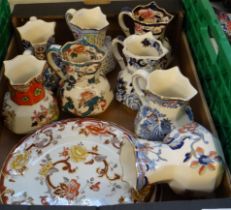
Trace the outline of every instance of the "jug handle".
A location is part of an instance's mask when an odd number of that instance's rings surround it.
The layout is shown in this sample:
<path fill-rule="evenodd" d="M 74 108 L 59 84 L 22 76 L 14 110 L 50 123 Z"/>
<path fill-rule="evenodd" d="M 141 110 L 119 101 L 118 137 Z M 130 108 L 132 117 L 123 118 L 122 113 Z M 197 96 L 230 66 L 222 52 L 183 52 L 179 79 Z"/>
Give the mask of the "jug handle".
<path fill-rule="evenodd" d="M 146 104 L 147 102 L 144 91 L 142 90 L 145 90 L 147 85 L 147 81 L 149 74 L 149 73 L 143 70 L 139 70 L 133 74 L 132 77 L 132 83 L 135 91 L 139 97 L 142 103 L 142 105 Z"/>
<path fill-rule="evenodd" d="M 131 9 L 127 9 L 125 10 L 120 12 L 118 16 L 118 22 L 122 30 L 125 34 L 127 36 L 131 35 L 129 28 L 126 26 L 124 19 L 125 16 L 129 16 L 132 20 L 132 16 Z"/>
<path fill-rule="evenodd" d="M 59 77 L 61 78 L 61 82 L 65 80 L 66 78 L 63 72 L 62 73 L 62 69 L 58 66 L 56 64 L 53 58 L 53 55 L 58 56 L 60 55 L 60 50 L 61 46 L 59 45 L 52 45 L 48 48 L 47 55 L 47 59 L 48 63 Z"/>
<path fill-rule="evenodd" d="M 121 68 L 121 70 L 125 69 L 126 67 L 124 60 L 119 50 L 119 43 L 123 48 L 124 46 L 123 42 L 124 38 L 125 37 L 119 36 L 121 37 L 114 38 L 112 41 L 112 51 Z"/>
<path fill-rule="evenodd" d="M 73 17 L 75 12 L 76 12 L 76 10 L 72 8 L 71 8 L 67 10 L 65 14 L 65 18 L 66 22 L 70 28 L 70 21 L 72 17 Z"/>

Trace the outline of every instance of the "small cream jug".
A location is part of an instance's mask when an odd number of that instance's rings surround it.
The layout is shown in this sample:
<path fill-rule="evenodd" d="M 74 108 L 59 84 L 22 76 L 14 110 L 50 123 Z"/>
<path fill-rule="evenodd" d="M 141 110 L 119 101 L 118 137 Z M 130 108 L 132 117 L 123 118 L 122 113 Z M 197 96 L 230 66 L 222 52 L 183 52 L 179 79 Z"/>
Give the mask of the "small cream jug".
<path fill-rule="evenodd" d="M 32 50 L 35 57 L 42 60 L 46 58 L 46 51 L 50 44 L 54 43 L 54 37 L 56 23 L 54 22 L 47 22 L 43 20 L 39 19 L 36 18 L 38 17 L 32 16 L 27 23 L 22 26 L 18 27 L 17 28 L 17 29 L 20 35 L 22 41 L 24 45 L 24 49 L 28 49 Z"/>
<path fill-rule="evenodd" d="M 123 173 L 122 179 L 130 184 L 131 188 L 139 191 L 147 184 L 167 183 L 175 193 L 183 193 L 186 191 L 206 193 L 211 193 L 218 187 L 222 179 L 225 166 L 225 162 L 223 152 L 218 139 L 202 126 L 195 122 L 191 122 L 178 129 L 175 129 L 165 138 L 164 142 L 153 142 L 141 139 L 126 141 L 124 141 L 121 150 L 120 157 Z"/>
<path fill-rule="evenodd" d="M 38 59 L 31 55 L 24 54 L 17 56 L 11 60 L 4 61 L 5 72 L 4 72 L 9 81 L 9 91 L 5 94 L 3 106 L 3 115 L 5 118 L 5 124 L 9 129 L 15 133 L 20 134 L 30 133 L 31 132 L 46 124 L 47 124 L 57 119 L 59 115 L 59 112 L 56 100 L 49 91 L 44 88 L 42 78 L 42 74 L 45 68 L 46 61 Z"/>
<path fill-rule="evenodd" d="M 154 141 L 159 141 L 163 140 L 166 135 L 171 132 L 172 129 L 180 127 L 187 123 L 192 122 L 192 112 L 190 108 L 187 104 L 188 101 L 194 97 L 197 93 L 196 89 L 191 85 L 189 80 L 187 77 L 183 76 L 178 67 L 177 66 L 167 70 L 156 70 L 151 73 L 144 71 L 140 70 L 133 74 L 133 86 L 141 101 L 142 105 L 137 114 L 135 121 L 135 131 L 138 136 L 142 138 Z"/>
<path fill-rule="evenodd" d="M 90 43 L 84 39 L 66 43 L 62 46 L 58 45 L 53 45 L 49 48 L 47 56 L 48 62 L 57 73 L 62 79 L 61 86 L 59 91 L 62 104 L 62 108 L 65 112 L 69 112 L 75 115 L 83 117 L 100 114 L 105 111 L 110 104 L 113 98 L 113 93 L 111 89 L 108 81 L 104 75 L 99 72 L 100 65 L 101 65 L 105 57 L 105 52 L 100 49 L 96 46 Z M 56 64 L 56 60 L 59 60 L 60 65 L 59 66 Z"/>

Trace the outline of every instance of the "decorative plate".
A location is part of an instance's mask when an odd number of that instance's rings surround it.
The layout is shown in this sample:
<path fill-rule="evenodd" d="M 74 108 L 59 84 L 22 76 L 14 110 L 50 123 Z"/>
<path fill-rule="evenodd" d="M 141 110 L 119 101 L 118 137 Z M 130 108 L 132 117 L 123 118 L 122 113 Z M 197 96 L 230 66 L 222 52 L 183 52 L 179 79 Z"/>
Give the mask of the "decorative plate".
<path fill-rule="evenodd" d="M 122 141 L 132 137 L 128 132 L 111 123 L 89 119 L 71 119 L 60 121 L 44 127 L 27 137 L 18 145 L 12 150 L 4 164 L 1 172 L 0 187 L 1 199 L 3 204 L 44 205 L 82 205 L 95 206 L 108 205 L 133 202 L 131 196 L 129 185 L 121 180 L 121 176 L 122 172 L 119 160 L 119 152 Z"/>

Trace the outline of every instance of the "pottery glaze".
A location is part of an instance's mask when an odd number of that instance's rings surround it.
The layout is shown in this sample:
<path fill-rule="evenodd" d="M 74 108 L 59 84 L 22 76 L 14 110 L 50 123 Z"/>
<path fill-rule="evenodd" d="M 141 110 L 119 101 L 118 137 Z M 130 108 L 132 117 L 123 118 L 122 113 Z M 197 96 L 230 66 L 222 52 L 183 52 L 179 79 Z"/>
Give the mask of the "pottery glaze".
<path fill-rule="evenodd" d="M 121 179 L 122 171 L 119 159 L 119 153 L 122 141 L 131 137 L 127 131 L 113 124 L 93 119 L 66 119 L 68 120 L 59 121 L 43 127 L 24 139 L 9 155 L 4 164 L 0 178 L 1 183 L 0 194 L 0 199 L 2 203 L 16 205 L 68 205 L 97 206 L 133 203 L 133 201 L 129 185 Z M 30 182 L 30 184 L 22 184 Z"/>
<path fill-rule="evenodd" d="M 99 71 L 100 71 L 105 74 L 106 74 L 114 70 L 116 64 L 115 63 L 114 57 L 112 53 L 112 49 L 111 37 L 106 35 L 107 30 L 109 26 L 106 15 L 102 12 L 100 7 L 93 7 L 95 8 L 88 9 L 84 8 L 79 10 L 71 9 L 67 10 L 65 16 L 66 22 L 68 26 L 76 40 L 82 39 L 84 38 L 90 43 L 97 46 L 98 47 L 103 49 L 106 53 L 106 54 L 105 58 L 100 67 Z"/>
<path fill-rule="evenodd" d="M 111 102 L 113 98 L 113 93 L 111 89 L 108 81 L 104 75 L 99 72 L 99 68 L 103 61 L 105 57 L 105 52 L 101 50 L 96 46 L 89 43 L 84 39 L 78 41 L 68 42 L 62 46 L 58 45 L 52 45 L 49 50 L 48 55 L 48 61 L 52 67 L 59 74 L 62 79 L 62 83 L 61 87 L 59 91 L 63 110 L 74 114 L 78 116 L 86 117 L 87 116 L 99 114 L 103 112 L 107 109 Z M 60 62 L 60 66 L 57 66 L 53 59 L 56 55 Z"/>
<path fill-rule="evenodd" d="M 148 72 L 152 72 L 155 69 L 159 68 L 163 68 L 162 64 L 160 62 L 161 58 L 165 56 L 168 52 L 168 50 L 163 46 L 161 42 L 156 39 L 152 34 L 153 33 L 149 32 L 148 33 L 140 35 L 131 35 L 125 39 L 121 37 L 113 39 L 113 52 L 115 56 L 115 57 L 120 65 L 121 69 L 123 69 L 126 67 L 131 71 L 133 72 L 142 68 Z M 121 45 L 123 49 L 122 48 L 122 53 L 121 55 L 119 49 L 119 45 Z M 126 59 L 126 64 L 123 59 L 123 54 L 124 55 Z"/>
<path fill-rule="evenodd" d="M 5 123 L 8 128 L 15 133 L 20 134 L 30 133 L 38 128 L 55 120 L 58 118 L 59 114 L 58 106 L 56 101 L 50 92 L 44 88 L 42 78 L 42 73 L 44 70 L 46 61 L 37 59 L 31 55 L 23 54 L 25 55 L 17 55 L 13 60 L 4 61 L 5 72 L 4 72 L 9 81 L 9 91 L 5 94 L 3 106 L 3 113 L 2 113 L 5 118 Z"/>
<path fill-rule="evenodd" d="M 141 138 L 142 138 L 154 141 L 162 141 L 167 134 L 171 132 L 172 129 L 180 127 L 187 123 L 191 122 L 193 119 L 193 114 L 190 107 L 187 104 L 188 101 L 194 97 L 197 93 L 196 89 L 191 85 L 189 79 L 183 76 L 178 67 L 174 67 L 167 70 L 157 70 L 150 73 L 140 70 L 133 74 L 133 86 L 135 90 L 141 101 L 142 105 L 137 114 L 135 121 L 135 133 Z"/>
<path fill-rule="evenodd" d="M 127 36 L 134 33 L 135 34 L 143 34 L 148 32 L 152 32 L 155 37 L 158 38 L 162 39 L 164 36 L 165 30 L 168 24 L 172 21 L 173 17 L 173 16 L 164 9 L 159 7 L 155 2 L 152 2 L 146 5 L 139 5 L 132 9 L 125 9 L 120 12 L 118 17 L 118 21 L 121 28 L 126 35 Z M 132 24 L 133 25 L 127 25 L 125 21 L 125 17 L 129 18 L 131 20 Z"/>
<path fill-rule="evenodd" d="M 151 32 L 141 35 L 132 35 L 124 39 L 120 38 L 115 38 L 112 43 L 114 55 L 120 65 L 121 69 L 117 79 L 116 94 L 116 99 L 124 104 L 130 108 L 134 110 L 138 110 L 140 106 L 140 101 L 137 95 L 134 90 L 132 83 L 132 75 L 137 71 L 141 69 L 147 72 L 151 72 L 158 68 L 162 68 L 165 63 L 164 60 L 160 60 L 168 53 L 168 50 L 163 46 L 161 42 L 154 37 Z M 122 55 L 119 50 L 119 46 L 123 46 Z M 123 57 L 127 58 L 125 63 Z"/>
<path fill-rule="evenodd" d="M 36 58 L 43 60 L 46 58 L 46 51 L 50 44 L 54 43 L 54 36 L 56 24 L 55 22 L 47 22 L 43 20 L 39 19 L 36 18 L 38 17 L 33 16 L 22 26 L 16 28 L 19 33 L 24 46 L 24 49 L 31 49 Z"/>
<path fill-rule="evenodd" d="M 19 32 L 21 40 L 24 50 L 30 50 L 32 55 L 34 55 L 37 59 L 41 60 L 45 60 L 46 58 L 46 54 L 47 50 L 51 44 L 55 43 L 54 33 L 55 35 L 56 22 L 47 22 L 38 18 L 34 16 L 32 16 L 23 26 L 19 27 L 17 27 L 17 31 Z M 60 79 L 56 73 L 47 65 L 47 67 L 44 71 L 43 73 L 44 81 L 44 86 L 48 89 L 55 92 L 57 89 Z"/>
<path fill-rule="evenodd" d="M 123 180 L 128 182 L 130 186 L 138 191 L 148 184 L 167 183 L 174 192 L 181 194 L 185 192 L 185 191 L 205 193 L 211 193 L 218 187 L 222 180 L 224 169 L 224 157 L 219 140 L 206 129 L 197 123 L 192 122 L 178 129 L 174 129 L 164 140 L 164 142 L 151 142 L 146 140 L 140 139 L 133 141 L 125 141 L 121 149 L 120 159 L 123 170 Z M 131 154 L 128 159 L 127 154 Z"/>
<path fill-rule="evenodd" d="M 81 38 L 86 38 L 88 42 L 95 45 L 99 47 L 103 47 L 104 45 L 106 34 L 107 29 L 109 25 L 109 23 L 107 20 L 106 15 L 102 12 L 100 7 L 96 7 L 89 9 L 83 8 L 78 10 L 72 9 L 67 10 L 65 16 L 66 21 L 76 40 L 83 39 Z"/>

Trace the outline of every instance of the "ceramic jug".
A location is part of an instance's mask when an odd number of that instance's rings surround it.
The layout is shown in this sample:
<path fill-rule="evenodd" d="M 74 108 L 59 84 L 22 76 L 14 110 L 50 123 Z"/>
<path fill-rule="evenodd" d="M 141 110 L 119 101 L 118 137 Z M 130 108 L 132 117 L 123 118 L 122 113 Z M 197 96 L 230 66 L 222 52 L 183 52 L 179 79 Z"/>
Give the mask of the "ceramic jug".
<path fill-rule="evenodd" d="M 196 193 L 211 193 L 218 187 L 222 179 L 225 166 L 224 157 L 219 140 L 206 129 L 202 126 L 195 122 L 191 122 L 178 129 L 174 129 L 165 139 L 164 142 L 153 142 L 141 139 L 126 141 L 124 141 L 121 148 L 120 157 L 123 173 L 122 179 L 130 184 L 131 188 L 139 191 L 148 184 L 167 183 L 174 192 L 178 193 L 182 193 L 190 191 Z"/>
<path fill-rule="evenodd" d="M 107 28 L 108 30 L 109 23 L 107 20 L 106 15 L 102 12 L 100 6 L 89 9 L 84 8 L 79 10 L 71 9 L 67 10 L 65 16 L 66 22 L 73 34 L 76 40 L 84 38 L 86 38 L 88 42 L 95 45 L 100 48 L 104 48 L 103 49 L 106 53 L 106 55 L 104 61 L 103 61 L 99 71 L 101 71 L 106 74 L 114 70 L 115 66 L 115 61 L 112 53 L 111 44 L 111 38 L 110 36 L 106 36 Z"/>
<path fill-rule="evenodd" d="M 168 49 L 168 53 L 161 59 L 165 64 L 161 66 L 164 68 L 168 68 L 168 67 L 174 59 L 174 54 L 173 54 L 171 45 L 168 38 L 165 35 L 165 31 L 167 27 L 172 20 L 174 16 L 167 12 L 164 8 L 160 8 L 155 2 L 152 2 L 146 5 L 139 5 L 132 9 L 129 8 L 125 8 L 119 13 L 118 20 L 120 27 L 127 37 L 128 36 L 132 34 L 143 34 L 148 32 L 152 32 L 152 33 L 157 39 L 161 41 L 164 47 Z"/>
<path fill-rule="evenodd" d="M 99 68 L 102 63 L 105 56 L 105 52 L 100 49 L 96 46 L 90 43 L 84 39 L 66 43 L 62 46 L 58 45 L 52 45 L 48 51 L 47 58 L 48 56 L 48 61 L 52 67 L 62 79 L 62 84 L 59 92 L 60 92 L 61 101 L 63 110 L 74 114 L 78 116 L 84 117 L 101 113 L 105 111 L 111 102 L 113 98 L 113 93 L 111 89 L 108 81 L 104 75 L 99 72 Z M 54 58 L 59 61 L 60 65 L 56 65 Z"/>
<path fill-rule="evenodd" d="M 105 42 L 106 32 L 109 25 L 109 23 L 107 20 L 106 15 L 102 12 L 100 7 L 99 6 L 89 9 L 83 8 L 78 10 L 72 9 L 67 10 L 65 16 L 66 21 L 76 40 L 84 38 L 86 38 L 88 42 L 97 46 L 98 47 L 103 47 Z"/>
<path fill-rule="evenodd" d="M 46 61 L 37 59 L 31 55 L 25 54 L 23 55 L 19 55 L 14 58 L 15 59 L 4 61 L 5 72 L 4 73 L 9 81 L 9 91 L 5 94 L 3 106 L 3 115 L 5 118 L 5 124 L 9 129 L 15 133 L 19 134 L 23 134 L 31 132 L 46 124 L 50 123 L 58 118 L 59 112 L 58 107 L 56 101 L 50 92 L 44 88 L 42 78 L 42 74 L 45 67 Z"/>
<path fill-rule="evenodd" d="M 159 7 L 155 2 L 152 2 L 146 5 L 139 5 L 132 9 L 126 8 L 122 10 L 119 14 L 118 19 L 119 24 L 124 33 L 128 36 L 131 34 L 142 34 L 151 31 L 156 38 L 161 39 L 164 37 L 165 30 L 167 26 L 171 21 L 174 17 L 164 9 Z"/>
<path fill-rule="evenodd" d="M 142 105 L 137 114 L 135 121 L 135 131 L 138 136 L 142 138 L 154 141 L 159 141 L 163 140 L 166 135 L 171 132 L 172 129 L 181 127 L 181 126 L 192 121 L 192 112 L 190 108 L 187 104 L 188 101 L 194 97 L 197 93 L 196 89 L 191 85 L 189 80 L 187 77 L 183 76 L 178 67 L 177 66 L 167 70 L 157 70 L 150 73 L 140 70 L 133 74 L 133 86 L 141 101 Z"/>
<path fill-rule="evenodd" d="M 54 43 L 54 36 L 56 23 L 54 22 L 47 22 L 43 20 L 39 19 L 36 18 L 38 17 L 32 16 L 23 26 L 17 27 L 17 32 L 18 30 L 19 34 L 24 46 L 24 49 L 31 49 L 36 58 L 43 60 L 46 58 L 46 51 L 50 44 Z"/>
<path fill-rule="evenodd" d="M 112 46 L 113 52 L 117 60 L 120 65 L 121 69 L 117 79 L 116 94 L 116 99 L 121 102 L 128 107 L 134 110 L 138 110 L 140 106 L 140 101 L 137 95 L 134 91 L 132 83 L 132 74 L 141 68 L 144 71 L 151 72 L 156 69 L 163 67 L 165 63 L 162 59 L 169 51 L 163 46 L 161 42 L 154 37 L 151 32 L 147 33 L 142 35 L 132 35 L 124 39 L 123 37 L 113 39 Z M 121 54 L 119 50 L 119 46 L 123 47 Z M 125 57 L 126 62 L 125 63 L 123 57 Z"/>
<path fill-rule="evenodd" d="M 54 44 L 55 40 L 54 36 L 55 32 L 56 22 L 47 22 L 36 17 L 32 16 L 23 26 L 17 27 L 21 40 L 23 44 L 24 50 L 30 50 L 32 55 L 34 55 L 37 59 L 42 60 L 46 59 L 46 54 L 47 50 L 51 44 Z M 43 72 L 44 80 L 44 86 L 50 90 L 55 91 L 57 89 L 59 81 L 60 81 L 58 75 L 55 74 L 52 69 L 48 66 L 47 67 Z"/>

